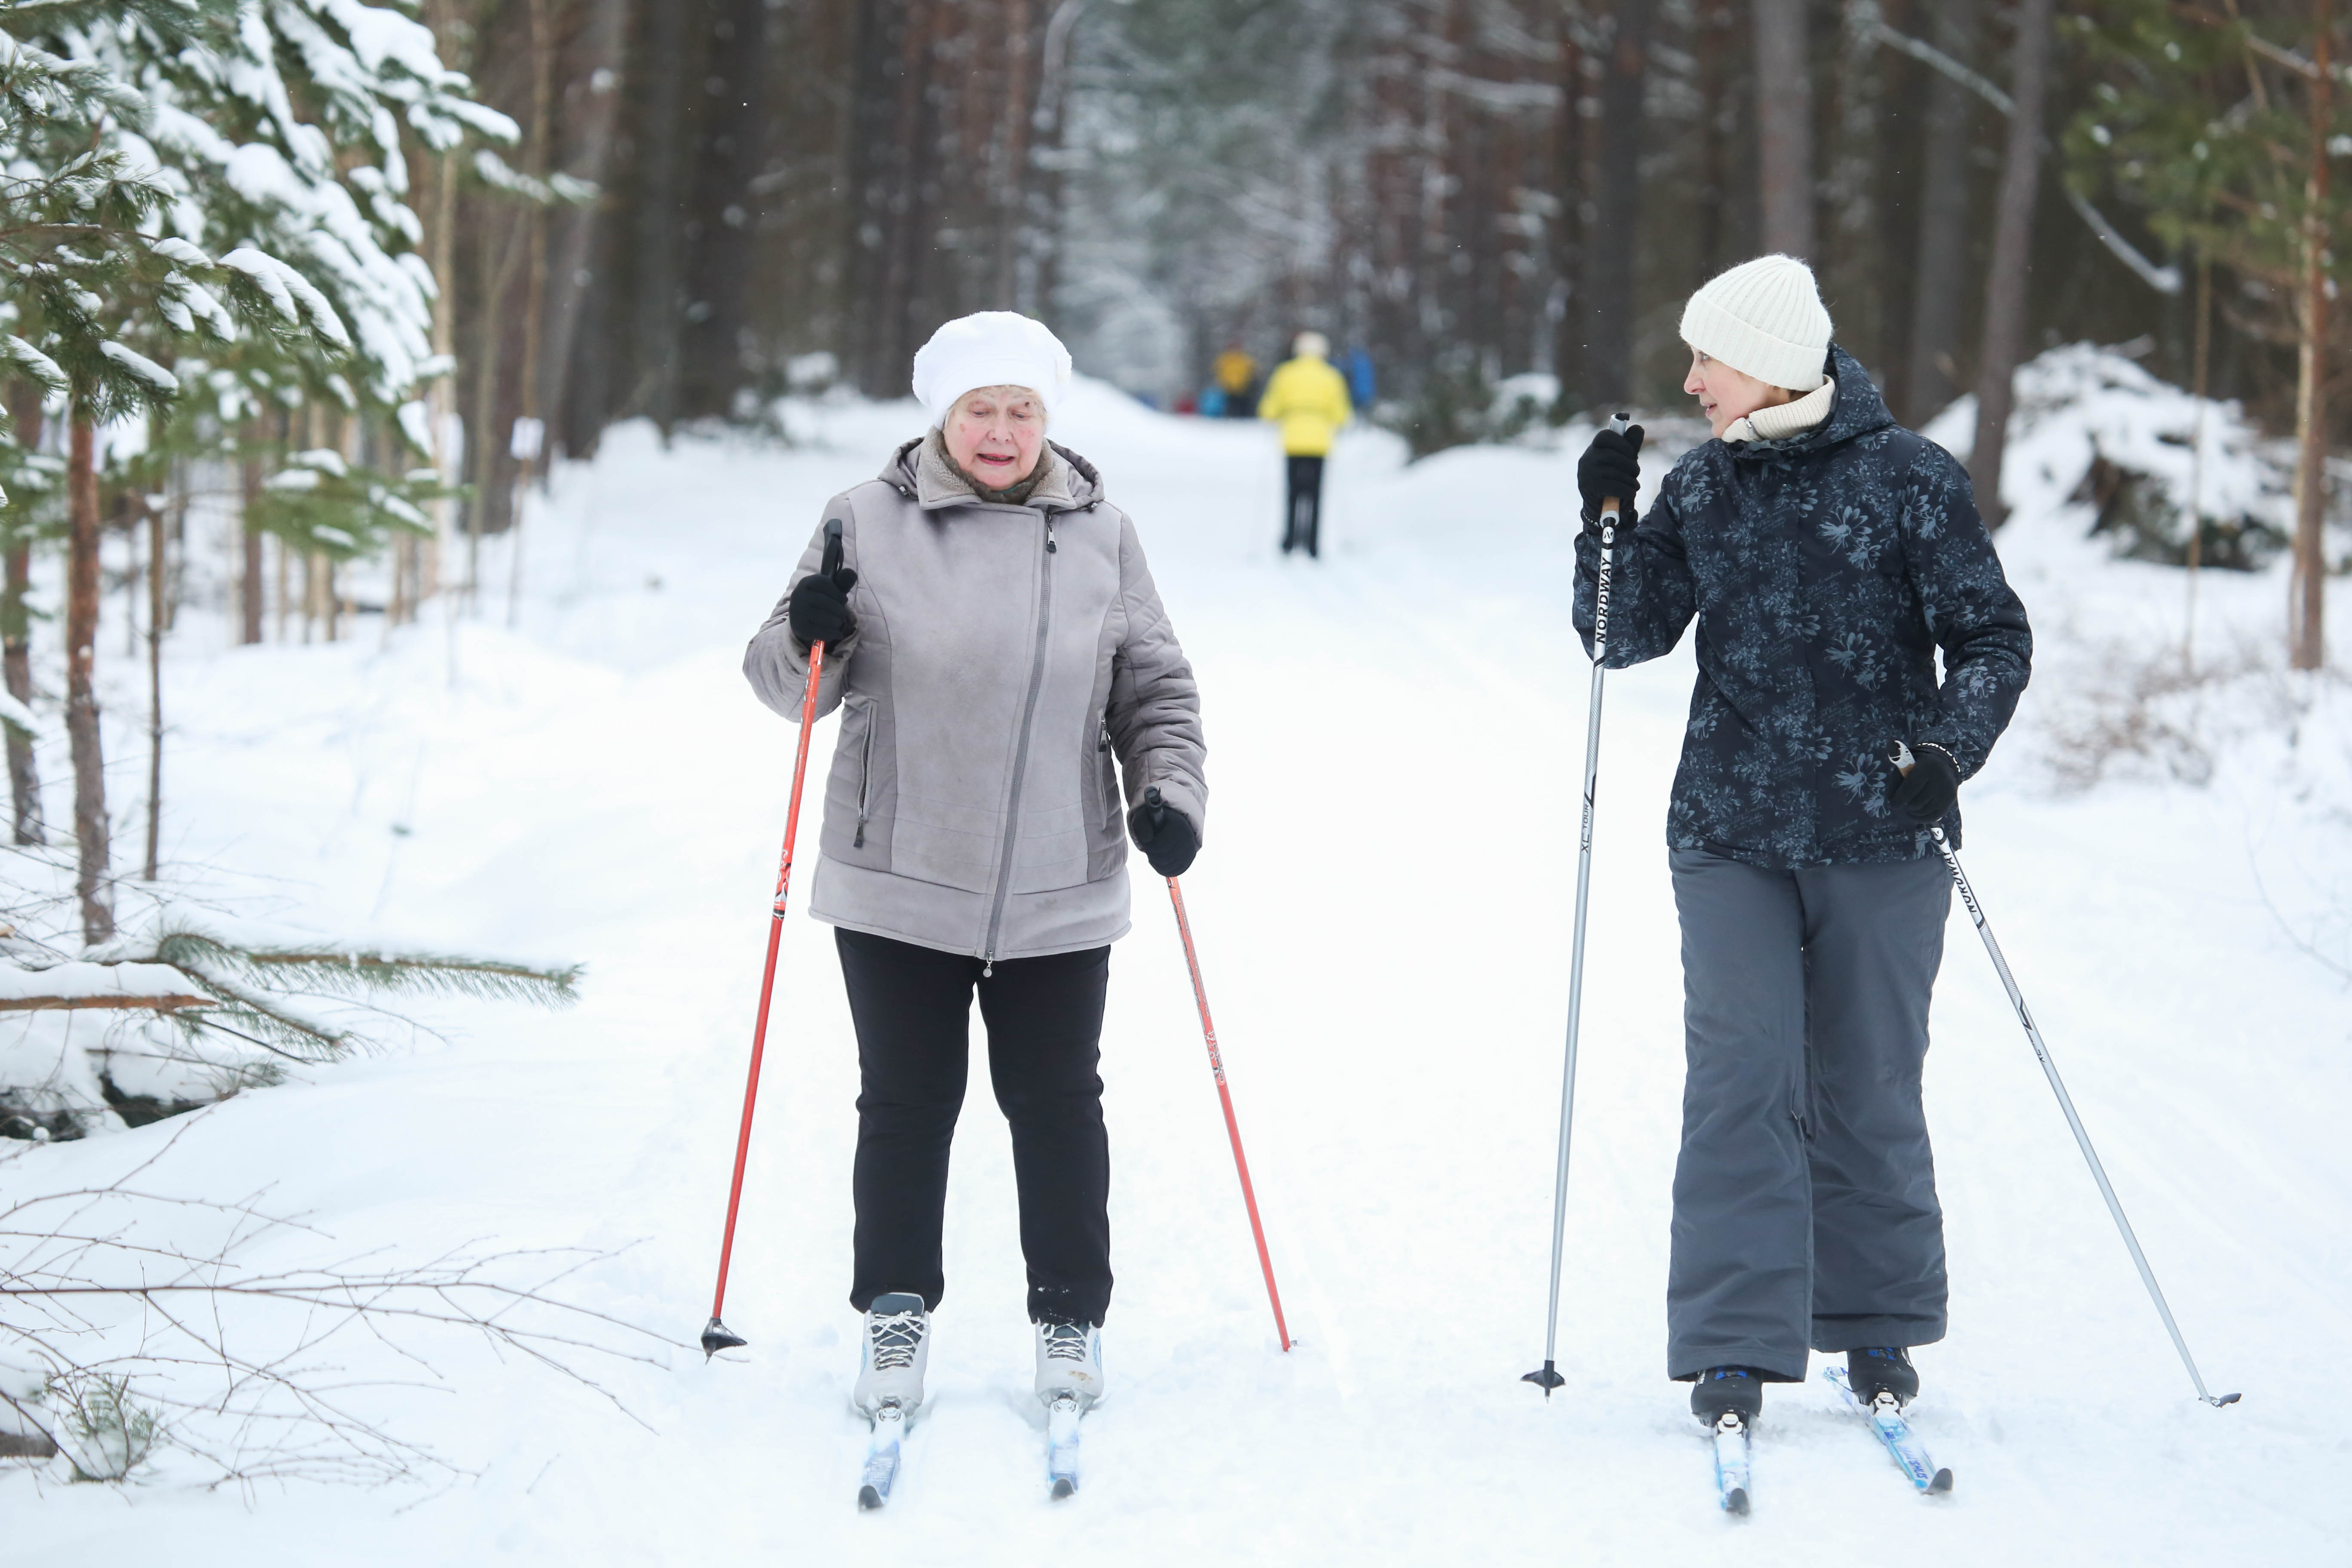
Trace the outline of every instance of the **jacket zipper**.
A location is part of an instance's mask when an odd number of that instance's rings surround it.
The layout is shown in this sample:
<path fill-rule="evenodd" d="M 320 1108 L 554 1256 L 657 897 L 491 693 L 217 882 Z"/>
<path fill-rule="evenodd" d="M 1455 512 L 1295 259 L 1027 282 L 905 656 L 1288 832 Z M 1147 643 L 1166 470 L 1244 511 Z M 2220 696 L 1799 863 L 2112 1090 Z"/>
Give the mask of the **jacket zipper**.
<path fill-rule="evenodd" d="M 1009 893 L 1019 823 L 1018 813 L 1031 742 L 1034 719 L 1045 668 L 1052 596 L 1050 560 L 1042 556 L 1039 570 L 1039 607 L 1033 663 L 1007 802 L 1007 823 L 1001 858 L 999 877 L 983 952 L 983 977 L 991 976 L 1003 918 Z M 1053 535 L 1053 519 L 1046 517 L 1046 558 L 1055 552 Z"/>
<path fill-rule="evenodd" d="M 1111 773 L 1109 760 L 1112 745 L 1112 740 L 1106 718 L 1099 725 L 1100 739 L 1098 743 L 1099 771 L 1102 775 L 1102 795 L 1107 814 L 1107 826 L 1116 832 L 1119 825 L 1115 775 Z"/>
<path fill-rule="evenodd" d="M 865 847 L 866 828 L 869 817 L 872 775 L 871 769 L 874 742 L 874 730 L 877 715 L 869 710 L 867 732 L 865 738 L 861 757 L 861 773 L 856 826 L 853 847 L 861 849 Z"/>

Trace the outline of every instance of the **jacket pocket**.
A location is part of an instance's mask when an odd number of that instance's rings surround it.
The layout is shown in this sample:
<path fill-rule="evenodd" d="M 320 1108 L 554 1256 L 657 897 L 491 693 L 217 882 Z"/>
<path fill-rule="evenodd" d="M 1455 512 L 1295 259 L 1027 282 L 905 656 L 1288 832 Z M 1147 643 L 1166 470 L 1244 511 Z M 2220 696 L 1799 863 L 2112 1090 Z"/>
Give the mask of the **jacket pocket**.
<path fill-rule="evenodd" d="M 1099 736 L 1097 747 L 1097 768 L 1107 835 L 1116 840 L 1122 828 L 1123 823 L 1110 731 L 1106 720 L 1099 722 Z"/>
<path fill-rule="evenodd" d="M 866 827 L 870 816 L 874 792 L 873 758 L 876 736 L 874 703 L 869 698 L 859 704 L 865 727 L 858 756 L 856 787 L 856 815 L 853 847 L 862 849 L 865 846 Z"/>

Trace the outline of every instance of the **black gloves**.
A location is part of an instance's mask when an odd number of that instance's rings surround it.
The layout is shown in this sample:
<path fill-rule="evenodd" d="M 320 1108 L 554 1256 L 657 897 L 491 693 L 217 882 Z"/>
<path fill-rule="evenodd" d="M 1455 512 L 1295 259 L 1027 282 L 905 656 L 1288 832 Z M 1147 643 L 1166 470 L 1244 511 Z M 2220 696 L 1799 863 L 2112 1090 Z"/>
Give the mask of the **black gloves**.
<path fill-rule="evenodd" d="M 1900 774 L 1886 793 L 1889 805 L 1923 826 L 1937 825 L 1955 804 L 1960 781 L 1956 763 L 1944 748 L 1926 742 L 1913 748 L 1913 764 L 1908 774 Z M 1895 745 L 1890 742 L 1886 751 L 1893 754 Z"/>
<path fill-rule="evenodd" d="M 848 607 L 847 597 L 858 579 L 856 570 L 838 566 L 829 574 L 820 569 L 796 583 L 788 600 L 790 627 L 793 637 L 804 647 L 821 641 L 833 647 L 855 633 L 857 623 Z"/>
<path fill-rule="evenodd" d="M 1587 528 L 1597 535 L 1602 503 L 1612 496 L 1621 502 L 1621 527 L 1634 521 L 1633 509 L 1640 483 L 1638 455 L 1644 435 L 1643 426 L 1635 424 L 1622 434 L 1607 427 L 1598 432 L 1578 464 L 1577 477 Z"/>
<path fill-rule="evenodd" d="M 1146 802 L 1130 812 L 1129 825 L 1132 837 L 1156 872 L 1165 878 L 1179 877 L 1191 867 L 1198 852 L 1199 841 L 1192 824 L 1181 813 L 1165 805 L 1156 786 L 1146 789 Z"/>

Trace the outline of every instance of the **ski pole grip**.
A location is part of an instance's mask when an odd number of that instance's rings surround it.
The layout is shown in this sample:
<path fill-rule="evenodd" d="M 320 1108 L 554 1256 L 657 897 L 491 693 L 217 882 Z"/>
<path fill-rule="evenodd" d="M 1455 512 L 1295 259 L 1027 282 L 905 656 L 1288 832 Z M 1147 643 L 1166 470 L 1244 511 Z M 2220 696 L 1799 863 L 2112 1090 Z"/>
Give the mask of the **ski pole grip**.
<path fill-rule="evenodd" d="M 1890 761 L 1901 775 L 1907 777 L 1912 772 L 1916 760 L 1906 743 L 1898 739 L 1891 742 Z"/>
<path fill-rule="evenodd" d="M 826 520 L 824 528 L 824 542 L 819 572 L 828 578 L 832 578 L 841 567 L 843 559 L 843 522 L 838 517 Z"/>
<path fill-rule="evenodd" d="M 1621 512 L 1621 498 L 1607 495 L 1601 504 L 1601 512 L 1604 526 L 1613 526 Z M 1622 436 L 1628 430 L 1630 423 L 1630 412 L 1620 410 L 1612 416 L 1609 426 L 1612 431 Z"/>

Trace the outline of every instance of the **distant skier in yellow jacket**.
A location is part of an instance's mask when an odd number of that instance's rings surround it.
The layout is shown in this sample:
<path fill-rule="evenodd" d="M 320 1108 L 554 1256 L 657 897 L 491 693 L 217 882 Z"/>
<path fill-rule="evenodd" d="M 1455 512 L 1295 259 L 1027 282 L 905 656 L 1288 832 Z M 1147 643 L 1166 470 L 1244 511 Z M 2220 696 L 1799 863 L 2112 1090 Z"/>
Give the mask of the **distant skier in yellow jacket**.
<path fill-rule="evenodd" d="M 1258 407 L 1258 417 L 1279 424 L 1288 468 L 1288 499 L 1283 552 L 1303 547 L 1311 557 L 1319 557 L 1320 492 L 1325 461 L 1338 430 L 1351 418 L 1352 409 L 1345 378 L 1328 363 L 1328 342 L 1321 333 L 1306 331 L 1294 340 L 1294 357 L 1274 371 Z"/>

